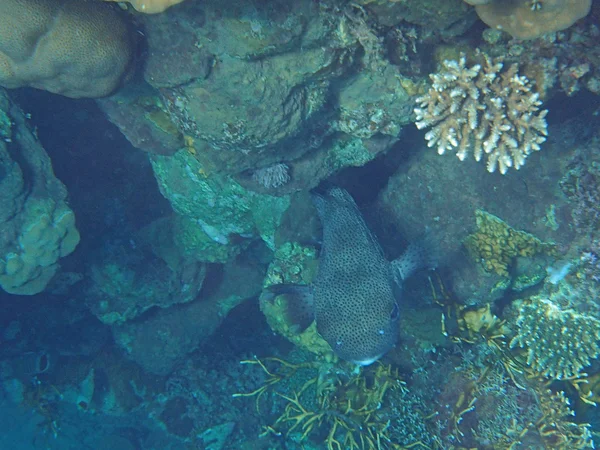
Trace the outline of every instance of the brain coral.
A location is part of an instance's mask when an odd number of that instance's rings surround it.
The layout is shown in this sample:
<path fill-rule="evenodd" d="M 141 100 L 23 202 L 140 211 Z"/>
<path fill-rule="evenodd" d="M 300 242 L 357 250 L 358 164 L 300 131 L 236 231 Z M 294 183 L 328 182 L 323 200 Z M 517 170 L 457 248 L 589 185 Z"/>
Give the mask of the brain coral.
<path fill-rule="evenodd" d="M 569 27 L 589 13 L 592 0 L 514 0 L 510 2 L 502 0 L 464 0 L 468 3 L 475 6 L 477 13 L 483 22 L 493 28 L 504 30 L 514 37 L 521 39 L 534 39 L 544 34 L 562 30 Z"/>
<path fill-rule="evenodd" d="M 0 5 L 0 86 L 11 88 L 28 86 L 75 98 L 86 97 L 101 97 L 111 94 L 121 83 L 133 66 L 134 41 L 131 29 L 119 13 L 111 7 L 101 2 L 73 0 L 1 0 Z"/>

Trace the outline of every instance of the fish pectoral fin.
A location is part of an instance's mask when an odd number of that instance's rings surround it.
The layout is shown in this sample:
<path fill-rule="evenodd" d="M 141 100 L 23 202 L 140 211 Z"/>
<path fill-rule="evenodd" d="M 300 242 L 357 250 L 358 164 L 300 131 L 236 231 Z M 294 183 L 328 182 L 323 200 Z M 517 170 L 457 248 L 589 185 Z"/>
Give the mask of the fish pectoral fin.
<path fill-rule="evenodd" d="M 299 333 L 308 328 L 314 320 L 314 304 L 312 287 L 308 285 L 292 284 L 278 284 L 267 287 L 263 292 L 264 299 L 268 301 L 274 301 L 276 297 L 282 296 L 286 299 L 285 312 L 285 316 L 286 322 L 297 327 Z"/>

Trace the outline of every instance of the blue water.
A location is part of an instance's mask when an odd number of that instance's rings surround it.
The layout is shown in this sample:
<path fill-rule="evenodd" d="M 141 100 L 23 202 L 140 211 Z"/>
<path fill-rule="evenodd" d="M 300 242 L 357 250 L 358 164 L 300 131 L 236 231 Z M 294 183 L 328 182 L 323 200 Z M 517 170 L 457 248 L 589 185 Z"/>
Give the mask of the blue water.
<path fill-rule="evenodd" d="M 600 312 L 600 4 L 576 24 L 526 41 L 489 29 L 465 2 L 323 2 L 239 1 L 225 4 L 188 0 L 163 12 L 151 15 L 102 4 L 127 25 L 132 42 L 72 36 L 70 25 L 49 36 L 71 64 L 61 64 L 59 52 L 38 67 L 33 56 L 21 59 L 27 39 L 0 37 L 0 450 L 438 449 L 592 449 L 600 429 Z M 351 194 L 387 261 L 397 259 L 412 242 L 421 242 L 434 257 L 436 265 L 398 282 L 394 310 L 375 313 L 392 315 L 400 331 L 397 345 L 371 365 L 359 367 L 339 359 L 319 334 L 321 322 L 303 330 L 296 318 L 314 312 L 292 298 L 265 296 L 263 288 L 280 283 L 311 284 L 324 243 L 310 193 L 339 185 Z M 437 96 L 430 88 L 446 59 L 458 65 L 465 54 L 463 71 L 503 61 L 496 78 L 469 78 L 441 103 L 459 98 L 460 108 L 437 111 L 430 123 L 413 109 Z M 92 52 L 91 42 L 131 59 L 132 72 L 117 73 L 111 96 L 73 95 L 72 73 L 82 69 L 100 87 L 103 57 Z M 496 143 L 476 158 L 479 126 L 499 118 L 493 107 L 504 102 L 510 123 Z M 539 139 L 539 152 L 519 136 L 509 162 L 487 164 L 504 142 L 533 123 L 544 120 L 527 138 Z M 342 302 L 329 307 L 327 322 L 376 334 L 385 332 L 349 320 L 358 314 Z M 18 28 L 19 10 L 0 18 L 1 27 Z M 525 6 L 524 14 L 546 13 L 544 1 Z M 541 96 L 528 115 L 520 109 L 534 92 Z M 53 83 L 63 75 L 70 89 L 59 91 Z M 36 76 L 23 76 L 26 59 Z M 37 44 L 39 52 L 57 51 Z M 468 150 L 460 153 L 461 135 Z"/>

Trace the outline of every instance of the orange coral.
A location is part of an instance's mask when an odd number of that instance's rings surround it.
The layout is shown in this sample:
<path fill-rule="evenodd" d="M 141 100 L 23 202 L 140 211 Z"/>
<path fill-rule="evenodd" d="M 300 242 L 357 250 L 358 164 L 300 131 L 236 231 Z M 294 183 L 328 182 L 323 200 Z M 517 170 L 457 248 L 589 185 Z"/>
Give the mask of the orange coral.
<path fill-rule="evenodd" d="M 520 0 L 508 2 L 503 0 L 464 0 L 469 4 L 474 5 L 478 14 L 482 21 L 492 28 L 504 30 L 514 37 L 522 39 L 532 39 L 547 33 L 558 31 L 568 28 L 578 20 L 586 16 L 590 11 L 592 0 Z"/>
<path fill-rule="evenodd" d="M 128 0 L 127 2 L 131 4 L 133 8 L 140 12 L 148 14 L 153 14 L 160 13 L 164 11 L 170 7 L 180 3 L 185 0 Z M 104 1 L 120 2 L 123 0 L 105 0 Z"/>

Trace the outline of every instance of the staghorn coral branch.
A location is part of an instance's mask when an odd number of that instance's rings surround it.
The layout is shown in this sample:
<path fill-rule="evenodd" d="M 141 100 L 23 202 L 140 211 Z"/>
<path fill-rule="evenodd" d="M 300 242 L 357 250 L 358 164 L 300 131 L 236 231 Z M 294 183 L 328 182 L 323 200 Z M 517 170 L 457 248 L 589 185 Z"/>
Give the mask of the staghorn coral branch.
<path fill-rule="evenodd" d="M 439 155 L 452 150 L 462 162 L 471 152 L 476 162 L 486 156 L 488 172 L 493 172 L 497 169 L 504 175 L 510 167 L 521 168 L 529 154 L 539 150 L 547 135 L 546 110 L 540 111 L 541 102 L 537 93 L 532 92 L 532 85 L 526 77 L 518 74 L 518 66 L 515 64 L 505 69 L 501 60 L 493 60 L 483 53 L 477 53 L 482 63 L 468 67 L 464 55 L 458 61 L 452 60 L 444 61 L 442 71 L 430 75 L 432 85 L 427 94 L 417 99 L 416 116 L 416 125 L 418 129 L 430 128 L 425 137 L 429 147 L 436 147 Z"/>

